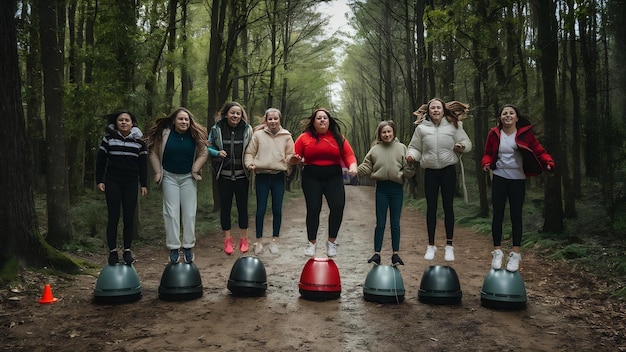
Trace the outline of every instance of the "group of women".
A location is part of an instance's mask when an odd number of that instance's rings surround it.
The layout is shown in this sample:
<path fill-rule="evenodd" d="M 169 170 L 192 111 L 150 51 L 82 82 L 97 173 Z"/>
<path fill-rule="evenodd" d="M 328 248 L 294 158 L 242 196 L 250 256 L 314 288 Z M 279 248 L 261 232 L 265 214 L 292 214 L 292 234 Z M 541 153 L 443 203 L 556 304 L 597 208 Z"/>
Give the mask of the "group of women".
<path fill-rule="evenodd" d="M 424 106 L 408 147 L 397 139 L 394 121 L 383 121 L 377 126 L 375 143 L 359 165 L 350 145 L 342 133 L 338 121 L 325 108 L 317 108 L 305 121 L 304 130 L 294 143 L 291 133 L 281 126 L 281 112 L 273 107 L 267 110 L 260 125 L 253 129 L 243 108 L 238 102 L 229 102 L 221 108 L 210 131 L 197 123 L 189 110 L 180 107 L 167 117 L 156 120 L 145 136 L 138 130 L 136 117 L 126 110 L 110 115 L 100 147 L 96 165 L 96 180 L 98 188 L 105 193 L 109 214 L 107 232 L 110 266 L 119 263 L 116 239 L 120 208 L 123 212 L 123 261 L 130 266 L 134 261 L 131 251 L 133 221 L 139 186 L 144 197 L 147 193 L 147 158 L 152 164 L 155 182 L 162 187 L 165 231 L 170 262 L 179 262 L 181 255 L 187 264 L 194 260 L 197 182 L 202 179 L 200 171 L 210 155 L 219 193 L 221 226 L 224 236 L 224 252 L 229 255 L 234 252 L 231 215 L 233 196 L 236 203 L 239 232 L 238 250 L 243 253 L 248 252 L 248 192 L 250 180 L 254 181 L 257 201 L 254 252 L 259 255 L 263 250 L 263 223 L 270 194 L 272 201 L 272 238 L 268 245 L 270 252 L 277 253 L 282 219 L 282 206 L 287 174 L 293 165 L 302 164 L 302 188 L 306 204 L 307 256 L 315 256 L 322 204 L 325 197 L 329 210 L 326 256 L 332 257 L 337 254 L 337 240 L 345 206 L 344 166 L 349 177 L 367 176 L 376 181 L 376 226 L 374 232 L 374 254 L 367 262 L 380 264 L 387 212 L 390 220 L 392 253 L 391 265 L 404 265 L 400 255 L 400 219 L 403 201 L 403 185 L 406 178 L 413 177 L 417 163 L 424 171 L 428 243 L 424 258 L 433 261 L 437 250 L 435 236 L 438 199 L 441 192 L 446 239 L 444 261 L 454 261 L 454 217 L 453 202 L 457 181 L 456 167 L 462 154 L 472 151 L 472 143 L 463 128 L 459 113 L 437 97 Z M 510 271 L 518 270 L 521 258 L 522 210 L 525 193 L 525 178 L 554 168 L 554 161 L 533 135 L 531 123 L 512 105 L 505 105 L 501 110 L 495 127 L 489 132 L 482 162 L 484 172 L 492 172 L 493 236 L 492 269 L 501 269 L 504 255 L 501 248 L 504 211 L 507 199 L 510 205 L 513 245 L 506 268 Z M 180 237 L 181 217 L 183 230 L 182 241 Z"/>

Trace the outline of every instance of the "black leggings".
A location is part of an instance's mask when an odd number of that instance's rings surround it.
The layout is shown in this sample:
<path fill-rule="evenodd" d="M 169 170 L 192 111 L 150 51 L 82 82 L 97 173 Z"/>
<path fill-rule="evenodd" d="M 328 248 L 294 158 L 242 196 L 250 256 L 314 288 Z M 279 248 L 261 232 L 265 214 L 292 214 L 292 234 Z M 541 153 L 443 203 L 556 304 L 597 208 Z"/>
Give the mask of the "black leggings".
<path fill-rule="evenodd" d="M 500 246 L 503 232 L 502 228 L 506 202 L 508 197 L 509 203 L 510 216 L 512 227 L 512 242 L 513 246 L 520 246 L 522 237 L 522 212 L 525 199 L 525 179 L 508 179 L 494 175 L 492 181 L 492 197 L 493 209 L 492 232 L 493 242 L 494 246 Z"/>
<path fill-rule="evenodd" d="M 124 180 L 126 181 L 112 180 L 105 181 L 105 194 L 108 211 L 107 239 L 109 250 L 114 250 L 117 246 L 117 231 L 120 215 L 120 209 L 123 213 L 123 239 L 124 249 L 131 249 L 134 224 L 135 212 L 137 204 L 138 190 L 138 183 L 136 179 Z"/>
<path fill-rule="evenodd" d="M 345 202 L 345 192 L 343 180 L 342 169 L 340 165 L 326 166 L 321 166 L 305 165 L 302 174 L 302 187 L 305 199 L 307 211 L 306 219 L 307 235 L 309 241 L 316 241 L 320 220 L 320 216 L 322 205 L 322 196 L 326 197 L 327 204 L 329 208 L 328 231 L 328 238 L 333 239 L 337 237 L 342 221 Z"/>
<path fill-rule="evenodd" d="M 442 202 L 444 213 L 444 220 L 447 243 L 451 245 L 453 240 L 455 216 L 454 215 L 453 203 L 456 184 L 456 172 L 454 164 L 440 169 L 425 169 L 424 184 L 427 207 L 427 224 L 428 240 L 430 245 L 434 245 L 435 239 L 435 233 L 437 218 L 437 213 L 439 190 L 441 189 Z"/>
<path fill-rule="evenodd" d="M 221 176 L 218 180 L 219 195 L 221 204 L 220 217 L 221 226 L 223 231 L 230 230 L 232 225 L 231 216 L 231 211 L 233 194 L 235 197 L 238 215 L 238 223 L 240 229 L 248 229 L 248 200 L 249 194 L 248 190 L 249 186 L 249 178 L 244 178 L 231 180 L 225 176 Z"/>

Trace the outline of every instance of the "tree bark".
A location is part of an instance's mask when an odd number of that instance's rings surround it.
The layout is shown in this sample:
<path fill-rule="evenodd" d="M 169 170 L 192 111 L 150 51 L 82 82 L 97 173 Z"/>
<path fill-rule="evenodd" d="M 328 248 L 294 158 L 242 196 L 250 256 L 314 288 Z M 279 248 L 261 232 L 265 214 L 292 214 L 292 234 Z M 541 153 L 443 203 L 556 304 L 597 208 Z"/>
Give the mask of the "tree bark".
<path fill-rule="evenodd" d="M 46 244 L 38 230 L 38 221 L 35 210 L 33 191 L 33 169 L 30 161 L 26 136 L 24 114 L 21 97 L 21 84 L 19 72 L 16 35 L 14 19 L 15 10 L 13 1 L 0 1 L 0 72 L 0 119 L 2 119 L 4 131 L 3 136 L 0 140 L 0 174 L 0 198 L 4 204 L 0 209 L 0 244 L 0 267 L 12 261 L 22 266 L 37 267 L 52 267 L 71 272 L 78 272 L 78 266 Z"/>
<path fill-rule="evenodd" d="M 46 125 L 47 162 L 46 166 L 48 227 L 47 240 L 52 246 L 59 248 L 68 242 L 72 236 L 66 157 L 65 138 L 65 131 L 63 117 L 63 66 L 60 47 L 57 38 L 57 22 L 56 1 L 50 1 L 40 0 L 40 33 L 42 45 L 42 65 L 44 76 L 45 117 Z"/>
<path fill-rule="evenodd" d="M 537 47 L 540 52 L 539 60 L 543 85 L 545 136 L 544 146 L 554 157 L 556 166 L 546 179 L 544 195 L 544 217 L 543 232 L 560 233 L 564 230 L 561 185 L 561 172 L 559 166 L 561 146 L 559 128 L 561 117 L 557 111 L 556 74 L 558 67 L 558 27 L 556 19 L 556 6 L 552 1 L 533 0 L 532 3 L 536 18 L 538 31 L 537 40 Z"/>

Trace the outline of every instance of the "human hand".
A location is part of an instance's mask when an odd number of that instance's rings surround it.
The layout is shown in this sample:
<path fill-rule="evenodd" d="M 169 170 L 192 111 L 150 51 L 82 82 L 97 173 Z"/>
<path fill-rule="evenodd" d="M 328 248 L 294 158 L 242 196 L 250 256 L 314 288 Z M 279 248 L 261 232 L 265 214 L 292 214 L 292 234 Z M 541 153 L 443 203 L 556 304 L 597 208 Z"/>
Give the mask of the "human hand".
<path fill-rule="evenodd" d="M 301 156 L 298 154 L 294 154 L 290 159 L 290 163 L 292 164 L 296 164 L 302 161 L 302 156 Z"/>
<path fill-rule="evenodd" d="M 407 162 L 410 163 L 414 162 L 414 158 L 410 155 L 409 154 L 406 158 Z"/>
<path fill-rule="evenodd" d="M 254 164 L 250 164 L 248 167 L 248 169 L 252 171 L 253 170 L 255 170 L 255 165 Z"/>
<path fill-rule="evenodd" d="M 491 165 L 489 164 L 487 164 L 483 166 L 483 171 L 487 172 L 490 171 L 491 167 Z"/>
<path fill-rule="evenodd" d="M 356 177 L 358 173 L 358 171 L 356 163 L 352 163 L 354 164 L 351 164 L 348 171 L 348 175 L 351 177 Z"/>
<path fill-rule="evenodd" d="M 162 174 L 160 173 L 155 173 L 154 178 L 154 180 L 156 184 L 160 184 L 162 176 Z"/>
<path fill-rule="evenodd" d="M 454 145 L 454 150 L 458 152 L 463 152 L 465 149 L 465 145 L 461 143 L 458 143 Z"/>
<path fill-rule="evenodd" d="M 227 154 L 228 153 L 224 150 L 220 150 L 219 153 L 219 157 L 224 158 L 226 158 Z"/>
<path fill-rule="evenodd" d="M 100 183 L 96 185 L 98 186 L 97 187 L 100 191 L 105 192 L 105 185 L 104 183 Z"/>
<path fill-rule="evenodd" d="M 148 193 L 147 187 L 141 187 L 141 196 L 146 196 Z"/>
<path fill-rule="evenodd" d="M 192 172 L 192 177 L 197 181 L 203 180 L 202 179 L 202 177 L 199 172 Z"/>

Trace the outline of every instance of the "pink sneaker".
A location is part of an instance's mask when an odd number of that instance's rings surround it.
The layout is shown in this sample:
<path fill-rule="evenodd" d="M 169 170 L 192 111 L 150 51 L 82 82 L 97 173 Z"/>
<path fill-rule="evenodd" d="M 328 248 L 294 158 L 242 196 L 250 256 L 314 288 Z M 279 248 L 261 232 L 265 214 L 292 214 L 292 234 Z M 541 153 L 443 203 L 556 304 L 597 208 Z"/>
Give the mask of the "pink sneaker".
<path fill-rule="evenodd" d="M 242 253 L 244 253 L 248 252 L 249 248 L 248 239 L 246 238 L 240 238 L 239 248 Z"/>
<path fill-rule="evenodd" d="M 229 255 L 231 255 L 234 251 L 232 240 L 232 237 L 230 237 L 224 240 L 224 252 Z"/>

